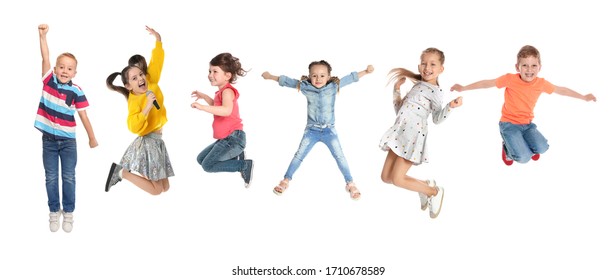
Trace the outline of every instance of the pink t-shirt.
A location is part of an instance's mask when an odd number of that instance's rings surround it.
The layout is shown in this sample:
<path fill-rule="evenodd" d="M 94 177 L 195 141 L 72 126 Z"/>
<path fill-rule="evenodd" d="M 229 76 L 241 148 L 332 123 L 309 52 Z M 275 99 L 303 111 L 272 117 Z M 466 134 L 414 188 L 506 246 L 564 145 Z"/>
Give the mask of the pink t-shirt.
<path fill-rule="evenodd" d="M 501 88 L 505 87 L 504 103 L 502 109 L 502 115 L 500 121 L 505 122 L 509 122 L 515 124 L 528 124 L 534 119 L 534 108 L 539 97 L 542 92 L 550 94 L 554 91 L 555 86 L 542 78 L 536 78 L 531 82 L 526 82 L 522 80 L 518 74 L 506 74 L 496 79 L 496 87 Z"/>
<path fill-rule="evenodd" d="M 233 107 L 232 111 L 230 115 L 225 117 L 221 116 L 214 115 L 214 120 L 212 125 L 213 129 L 214 139 L 221 139 L 225 138 L 229 135 L 236 130 L 242 130 L 243 128 L 242 120 L 239 114 L 239 109 L 237 101 L 239 97 L 239 92 L 232 85 L 228 83 L 218 91 L 215 93 L 214 100 L 214 106 L 222 106 L 222 92 L 228 88 L 234 91 Z"/>

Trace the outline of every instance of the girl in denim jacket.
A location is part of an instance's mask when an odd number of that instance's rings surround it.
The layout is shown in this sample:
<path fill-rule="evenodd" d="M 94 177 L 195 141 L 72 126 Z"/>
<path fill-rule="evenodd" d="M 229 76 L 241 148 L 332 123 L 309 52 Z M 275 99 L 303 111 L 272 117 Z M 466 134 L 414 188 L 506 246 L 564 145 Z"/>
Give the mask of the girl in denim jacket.
<path fill-rule="evenodd" d="M 374 68 L 371 64 L 363 71 L 351 73 L 341 79 L 331 76 L 331 65 L 327 62 L 322 60 L 309 63 L 309 77 L 303 76 L 301 81 L 283 75 L 276 76 L 264 71 L 262 77 L 267 80 L 277 81 L 280 86 L 296 88 L 307 98 L 307 123 L 302 140 L 282 180 L 273 190 L 275 194 L 280 195 L 286 190 L 293 175 L 309 152 L 317 142 L 322 142 L 328 147 L 346 181 L 346 189 L 352 199 L 356 200 L 360 198 L 361 194 L 355 185 L 351 176 L 348 164 L 342 150 L 335 128 L 335 117 L 334 112 L 336 96 L 340 88 L 357 81 L 363 76 L 373 72 Z"/>

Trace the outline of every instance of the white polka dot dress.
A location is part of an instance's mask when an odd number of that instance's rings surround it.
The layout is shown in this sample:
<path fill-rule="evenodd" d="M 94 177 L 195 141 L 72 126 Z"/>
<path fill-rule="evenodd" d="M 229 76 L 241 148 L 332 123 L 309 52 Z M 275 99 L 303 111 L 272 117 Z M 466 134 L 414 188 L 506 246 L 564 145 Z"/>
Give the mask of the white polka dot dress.
<path fill-rule="evenodd" d="M 418 165 L 424 162 L 429 162 L 427 149 L 428 124 L 427 119 L 431 112 L 433 116 L 433 122 L 437 124 L 446 119 L 450 112 L 449 106 L 442 108 L 443 91 L 436 85 L 424 82 L 417 82 L 402 100 L 394 106 L 397 111 L 397 116 L 394 125 L 388 129 L 381 139 L 379 147 L 384 151 L 391 150 L 399 156 L 411 161 L 414 165 Z"/>

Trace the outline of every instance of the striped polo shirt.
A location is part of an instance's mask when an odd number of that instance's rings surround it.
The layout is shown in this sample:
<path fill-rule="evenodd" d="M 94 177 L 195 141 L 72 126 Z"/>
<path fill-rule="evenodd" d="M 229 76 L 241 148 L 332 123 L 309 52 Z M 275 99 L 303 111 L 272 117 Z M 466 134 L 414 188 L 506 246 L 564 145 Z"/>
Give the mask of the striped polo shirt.
<path fill-rule="evenodd" d="M 65 84 L 59 83 L 53 71 L 53 67 L 42 77 L 43 88 L 34 125 L 39 130 L 46 135 L 56 139 L 72 139 L 76 138 L 75 128 L 76 124 L 74 115 L 77 110 L 83 110 L 89 106 L 89 104 L 81 88 L 70 81 Z"/>

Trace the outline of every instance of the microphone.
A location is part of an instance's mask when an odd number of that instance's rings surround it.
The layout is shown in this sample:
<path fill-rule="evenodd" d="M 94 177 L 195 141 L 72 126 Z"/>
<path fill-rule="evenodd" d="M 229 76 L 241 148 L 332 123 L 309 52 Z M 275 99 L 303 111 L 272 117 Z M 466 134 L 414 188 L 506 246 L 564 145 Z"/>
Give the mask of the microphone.
<path fill-rule="evenodd" d="M 160 107 L 156 100 L 155 101 L 154 99 L 153 104 L 156 108 L 158 111 L 160 108 Z M 146 95 L 153 94 L 153 91 L 149 90 L 146 93 Z"/>

